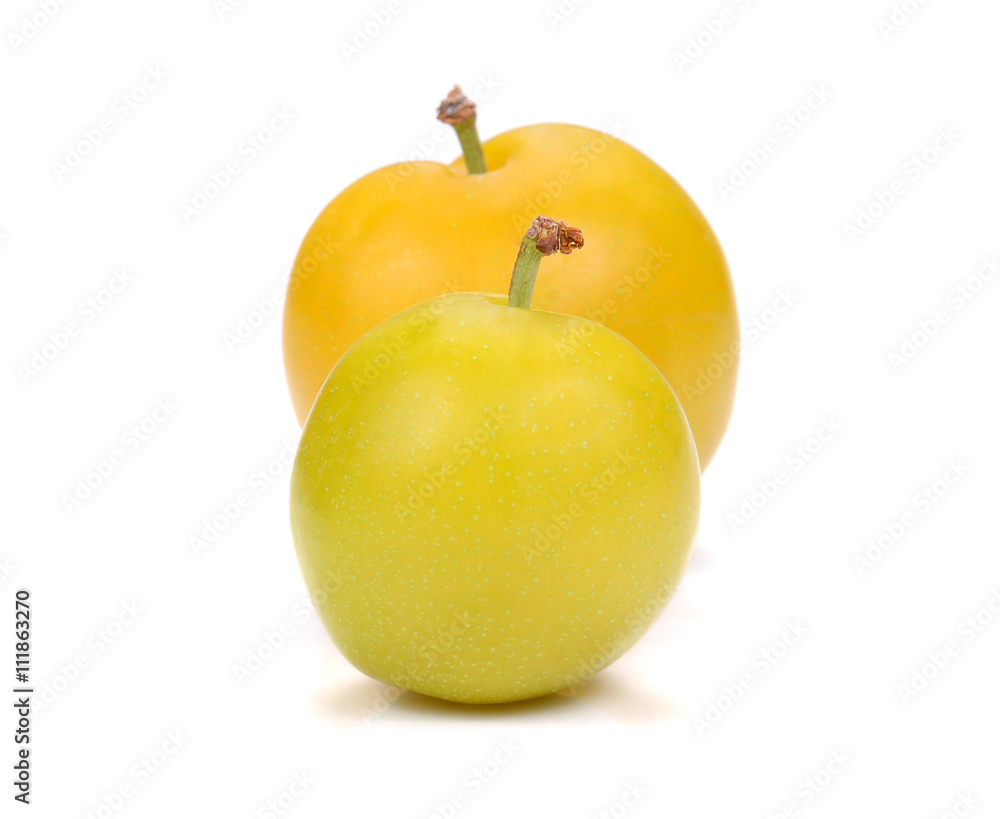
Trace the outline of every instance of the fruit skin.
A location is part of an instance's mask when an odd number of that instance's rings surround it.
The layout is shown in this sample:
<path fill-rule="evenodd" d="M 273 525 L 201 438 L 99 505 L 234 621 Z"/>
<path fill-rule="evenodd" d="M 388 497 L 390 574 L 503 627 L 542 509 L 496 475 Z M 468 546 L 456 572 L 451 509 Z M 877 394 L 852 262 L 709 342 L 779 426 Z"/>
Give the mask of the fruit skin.
<path fill-rule="evenodd" d="M 364 333 L 400 310 L 450 290 L 507 292 L 510 248 L 517 246 L 525 226 L 538 213 L 557 209 L 560 217 L 582 228 L 590 244 L 586 253 L 549 261 L 533 301 L 538 309 L 592 318 L 628 338 L 657 365 L 680 397 L 696 439 L 703 469 L 713 457 L 727 426 L 733 402 L 738 366 L 739 326 L 727 263 L 711 228 L 684 190 L 648 157 L 612 136 L 579 126 L 547 124 L 515 129 L 483 143 L 490 173 L 468 176 L 461 158 L 451 166 L 427 162 L 389 166 L 358 180 L 329 204 L 306 234 L 291 275 L 284 314 L 284 347 L 287 378 L 298 419 L 303 422 L 318 391 L 338 358 Z"/>
<path fill-rule="evenodd" d="M 581 683 L 622 654 L 646 630 L 672 595 L 687 563 L 696 531 L 700 499 L 700 475 L 694 440 L 675 395 L 654 365 L 624 338 L 586 319 L 506 306 L 506 296 L 464 293 L 445 296 L 403 311 L 359 340 L 332 371 L 306 422 L 292 474 L 291 521 L 298 559 L 317 610 L 336 645 L 359 670 L 381 681 L 448 700 L 472 703 L 506 702 L 542 695 Z"/>

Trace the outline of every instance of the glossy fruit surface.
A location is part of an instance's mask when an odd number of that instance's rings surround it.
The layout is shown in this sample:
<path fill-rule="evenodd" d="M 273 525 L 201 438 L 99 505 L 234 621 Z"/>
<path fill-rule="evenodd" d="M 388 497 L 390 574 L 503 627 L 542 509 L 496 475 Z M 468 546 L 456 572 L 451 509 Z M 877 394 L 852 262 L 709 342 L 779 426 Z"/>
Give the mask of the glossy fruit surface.
<path fill-rule="evenodd" d="M 355 667 L 378 680 L 444 699 L 475 703 L 502 702 L 542 695 L 581 683 L 622 654 L 646 629 L 670 598 L 686 565 L 696 531 L 700 476 L 694 441 L 676 396 L 653 364 L 623 337 L 585 319 L 508 306 L 506 296 L 461 292 L 408 308 L 362 337 L 333 369 L 306 422 L 292 475 L 292 528 L 300 565 L 318 611 L 333 640 Z"/>
<path fill-rule="evenodd" d="M 488 173 L 468 175 L 462 158 L 451 166 L 427 162 L 390 166 L 361 178 L 331 202 L 308 231 L 295 263 L 285 308 L 284 337 L 286 371 L 295 409 L 301 423 L 334 364 L 360 336 L 400 310 L 448 291 L 507 291 L 510 251 L 535 213 L 552 209 L 586 232 L 589 252 L 550 261 L 534 296 L 537 309 L 587 317 L 627 337 L 662 371 L 684 405 L 704 467 L 715 453 L 729 420 L 737 376 L 739 327 L 727 264 L 713 232 L 694 203 L 669 175 L 639 151 L 607 134 L 572 125 L 537 125 L 509 131 L 484 143 Z"/>

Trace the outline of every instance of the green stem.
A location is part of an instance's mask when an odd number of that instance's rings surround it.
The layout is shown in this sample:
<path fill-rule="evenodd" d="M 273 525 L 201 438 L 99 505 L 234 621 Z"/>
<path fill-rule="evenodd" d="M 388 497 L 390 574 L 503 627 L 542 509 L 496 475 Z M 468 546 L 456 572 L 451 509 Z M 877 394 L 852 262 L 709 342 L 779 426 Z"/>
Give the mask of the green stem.
<path fill-rule="evenodd" d="M 522 240 L 512 274 L 507 306 L 521 308 L 530 308 L 537 275 L 542 258 L 558 252 L 568 254 L 574 249 L 583 247 L 583 236 L 579 229 L 544 216 L 540 216 L 535 219 Z"/>
<path fill-rule="evenodd" d="M 476 104 L 465 95 L 457 84 L 439 106 L 437 118 L 441 121 L 451 125 L 457 133 L 462 149 L 467 169 L 470 174 L 483 174 L 488 172 L 481 143 L 476 126 Z"/>
<path fill-rule="evenodd" d="M 460 142 L 468 172 L 472 174 L 483 174 L 487 173 L 487 168 L 480 139 L 476 125 L 476 119 L 473 117 L 462 124 L 454 126 Z"/>
<path fill-rule="evenodd" d="M 508 298 L 508 307 L 530 308 L 536 279 L 540 264 L 545 255 L 538 250 L 536 241 L 526 235 L 522 240 L 512 275 Z"/>

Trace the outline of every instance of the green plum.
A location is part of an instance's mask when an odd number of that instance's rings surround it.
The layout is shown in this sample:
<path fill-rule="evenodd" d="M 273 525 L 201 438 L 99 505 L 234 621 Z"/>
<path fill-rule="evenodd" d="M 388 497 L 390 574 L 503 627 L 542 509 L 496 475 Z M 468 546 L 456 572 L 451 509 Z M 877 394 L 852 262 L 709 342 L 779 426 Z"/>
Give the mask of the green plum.
<path fill-rule="evenodd" d="M 536 697 L 579 684 L 621 656 L 663 609 L 682 577 L 695 537 L 700 499 L 699 462 L 692 434 L 678 399 L 658 369 L 627 339 L 590 320 L 529 308 L 535 276 L 542 257 L 583 246 L 579 230 L 540 216 L 523 239 L 508 296 L 482 293 L 447 294 L 404 310 L 358 339 L 332 370 L 307 418 L 293 469 L 291 511 L 294 541 L 305 580 L 327 631 L 350 662 L 372 678 L 439 698 L 468 703 L 495 703 Z"/>

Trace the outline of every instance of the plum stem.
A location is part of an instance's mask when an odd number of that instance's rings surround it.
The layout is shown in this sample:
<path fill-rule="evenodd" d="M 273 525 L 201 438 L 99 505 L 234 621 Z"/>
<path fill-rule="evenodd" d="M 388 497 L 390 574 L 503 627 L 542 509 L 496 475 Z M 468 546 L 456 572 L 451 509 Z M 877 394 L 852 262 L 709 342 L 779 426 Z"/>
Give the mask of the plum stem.
<path fill-rule="evenodd" d="M 508 298 L 508 307 L 530 308 L 536 279 L 541 259 L 557 252 L 568 254 L 584 245 L 582 233 L 579 228 L 569 226 L 565 221 L 557 221 L 545 216 L 537 216 L 522 240 L 512 275 Z"/>
<path fill-rule="evenodd" d="M 476 125 L 476 104 L 467 97 L 459 86 L 455 86 L 438 108 L 437 118 L 453 127 L 457 133 L 462 149 L 467 169 L 470 174 L 483 174 L 488 171 Z"/>

